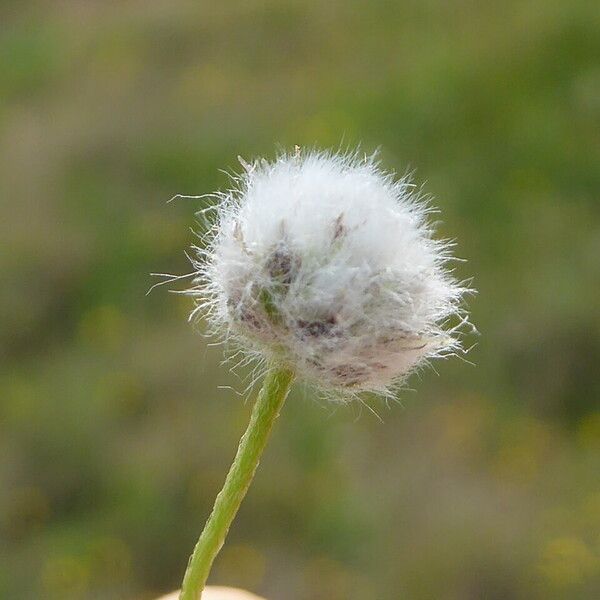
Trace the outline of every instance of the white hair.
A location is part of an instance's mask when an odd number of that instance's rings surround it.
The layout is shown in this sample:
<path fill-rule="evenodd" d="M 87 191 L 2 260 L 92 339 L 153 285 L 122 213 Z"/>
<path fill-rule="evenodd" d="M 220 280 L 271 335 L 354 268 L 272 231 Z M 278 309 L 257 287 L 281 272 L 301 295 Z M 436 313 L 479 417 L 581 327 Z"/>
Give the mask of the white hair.
<path fill-rule="evenodd" d="M 451 243 L 434 240 L 427 218 L 432 209 L 407 176 L 397 179 L 381 170 L 374 156 L 299 151 L 279 156 L 274 162 L 242 163 L 245 172 L 234 178 L 236 188 L 217 195 L 216 217 L 202 247 L 196 247 L 192 261 L 197 272 L 192 289 L 187 292 L 196 298 L 197 305 L 192 316 L 205 316 L 216 331 L 237 342 L 250 353 L 291 366 L 300 378 L 342 397 L 363 391 L 386 393 L 427 359 L 455 353 L 461 347 L 455 332 L 458 324 L 467 321 L 459 305 L 467 287 L 456 281 L 447 268 Z"/>

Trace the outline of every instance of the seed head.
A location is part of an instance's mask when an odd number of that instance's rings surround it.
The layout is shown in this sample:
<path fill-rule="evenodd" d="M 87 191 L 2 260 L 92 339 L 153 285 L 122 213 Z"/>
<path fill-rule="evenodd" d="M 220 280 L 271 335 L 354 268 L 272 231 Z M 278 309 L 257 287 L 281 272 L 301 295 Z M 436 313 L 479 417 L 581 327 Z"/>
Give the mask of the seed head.
<path fill-rule="evenodd" d="M 434 240 L 426 217 L 430 211 L 424 198 L 407 177 L 396 179 L 379 168 L 375 158 L 317 152 L 302 153 L 280 155 L 274 162 L 258 161 L 250 165 L 241 160 L 245 172 L 235 178 L 236 188 L 218 195 L 216 218 L 203 248 L 197 248 L 193 261 L 197 274 L 191 293 L 198 301 L 192 316 L 205 315 L 211 325 L 252 353 L 292 366 L 299 376 L 328 391 L 347 393 L 366 391 L 387 392 L 427 359 L 453 353 L 461 347 L 448 323 L 453 315 L 464 321 L 459 305 L 466 290 L 445 268 L 449 257 L 449 243 Z"/>

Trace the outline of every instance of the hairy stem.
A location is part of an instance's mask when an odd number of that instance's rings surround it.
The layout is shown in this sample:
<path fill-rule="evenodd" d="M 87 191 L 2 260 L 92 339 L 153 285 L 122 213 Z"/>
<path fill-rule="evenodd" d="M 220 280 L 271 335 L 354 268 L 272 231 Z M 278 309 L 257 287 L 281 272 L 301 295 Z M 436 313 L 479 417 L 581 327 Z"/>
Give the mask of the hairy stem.
<path fill-rule="evenodd" d="M 294 376 L 292 370 L 274 368 L 266 377 L 252 411 L 250 422 L 240 442 L 237 452 L 222 489 L 217 497 L 212 511 L 190 558 L 183 582 L 179 600 L 199 600 L 209 574 L 213 561 L 223 545 L 230 526 L 250 485 L 273 426 L 287 395 Z"/>

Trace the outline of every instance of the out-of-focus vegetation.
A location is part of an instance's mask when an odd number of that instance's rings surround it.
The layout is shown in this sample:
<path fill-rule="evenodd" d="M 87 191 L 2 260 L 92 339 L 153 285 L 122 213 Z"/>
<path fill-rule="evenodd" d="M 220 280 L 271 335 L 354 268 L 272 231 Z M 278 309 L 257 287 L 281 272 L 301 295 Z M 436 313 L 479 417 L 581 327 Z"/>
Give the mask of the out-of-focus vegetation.
<path fill-rule="evenodd" d="M 222 385 L 245 388 L 221 363 L 222 348 L 212 348 L 185 323 L 190 301 L 158 291 L 146 297 L 151 271 L 184 273 L 196 201 L 164 202 L 175 193 L 201 194 L 229 184 L 220 167 L 237 169 L 236 156 L 274 155 L 276 145 L 381 146 L 384 166 L 401 171 L 413 166 L 442 210 L 441 236 L 456 238 L 460 277 L 475 275 L 472 315 L 481 333 L 467 363 L 456 360 L 436 365 L 400 397 L 401 406 L 374 405 L 385 424 L 357 406 L 331 409 L 300 388 L 290 397 L 254 484 L 213 572 L 212 582 L 244 586 L 276 600 L 585 599 L 600 598 L 600 197 L 600 4 L 589 0 L 530 0 L 505 2 L 252 0 L 207 3 L 193 0 L 23 2 L 0 2 L 0 598 L 11 600 L 148 599 L 178 585 L 189 553 L 226 472 L 249 413 L 249 403 Z"/>

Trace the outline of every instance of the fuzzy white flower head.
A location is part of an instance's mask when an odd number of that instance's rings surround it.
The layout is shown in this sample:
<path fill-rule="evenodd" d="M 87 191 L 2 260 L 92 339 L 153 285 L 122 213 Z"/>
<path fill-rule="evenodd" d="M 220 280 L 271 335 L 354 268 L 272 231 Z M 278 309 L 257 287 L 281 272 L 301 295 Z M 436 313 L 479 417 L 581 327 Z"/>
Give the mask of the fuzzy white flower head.
<path fill-rule="evenodd" d="M 291 366 L 300 377 L 328 391 L 345 394 L 366 391 L 387 392 L 427 359 L 452 353 L 460 347 L 455 337 L 443 329 L 451 316 L 459 314 L 459 305 L 465 290 L 444 267 L 449 257 L 447 243 L 433 240 L 426 218 L 428 209 L 422 197 L 406 177 L 398 180 L 380 170 L 374 158 L 315 152 L 281 156 L 274 162 L 258 161 L 251 165 L 242 162 L 246 171 L 236 179 L 236 189 L 218 195 L 217 217 L 204 249 L 196 248 L 199 257 L 193 261 L 199 275 L 190 293 L 199 299 L 193 315 L 205 314 L 211 324 L 250 351 Z"/>

